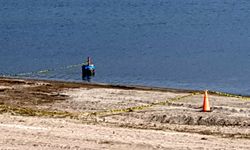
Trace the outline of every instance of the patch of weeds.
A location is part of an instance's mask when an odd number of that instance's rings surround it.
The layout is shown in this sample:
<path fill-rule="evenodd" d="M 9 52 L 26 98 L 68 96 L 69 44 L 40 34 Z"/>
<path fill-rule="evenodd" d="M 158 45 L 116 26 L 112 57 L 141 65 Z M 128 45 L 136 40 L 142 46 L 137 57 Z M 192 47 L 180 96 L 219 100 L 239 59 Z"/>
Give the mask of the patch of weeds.
<path fill-rule="evenodd" d="M 48 117 L 63 118 L 69 117 L 72 118 L 77 118 L 78 116 L 76 114 L 68 112 L 60 111 L 51 111 L 35 109 L 22 107 L 14 106 L 2 105 L 1 103 L 0 108 L 0 113 L 11 113 L 13 115 L 31 116 L 44 116 Z"/>

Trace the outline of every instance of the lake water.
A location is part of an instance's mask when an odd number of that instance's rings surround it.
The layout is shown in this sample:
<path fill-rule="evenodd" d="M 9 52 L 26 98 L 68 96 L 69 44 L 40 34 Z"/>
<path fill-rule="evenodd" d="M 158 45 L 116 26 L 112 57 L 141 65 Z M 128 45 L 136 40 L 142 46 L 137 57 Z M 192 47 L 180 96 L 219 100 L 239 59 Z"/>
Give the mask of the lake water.
<path fill-rule="evenodd" d="M 27 77 L 60 80 L 81 81 L 81 67 L 76 67 L 65 69 L 57 69 L 63 66 L 82 63 L 87 56 L 91 56 L 97 68 L 97 74 L 91 81 L 119 84 L 140 85 L 192 89 L 205 89 L 250 95 L 250 1 L 246 0 L 123 0 L 46 0 L 39 1 L 29 0 L 0 0 L 0 75 L 13 74 L 48 69 L 55 69 L 47 74 L 34 74 Z"/>

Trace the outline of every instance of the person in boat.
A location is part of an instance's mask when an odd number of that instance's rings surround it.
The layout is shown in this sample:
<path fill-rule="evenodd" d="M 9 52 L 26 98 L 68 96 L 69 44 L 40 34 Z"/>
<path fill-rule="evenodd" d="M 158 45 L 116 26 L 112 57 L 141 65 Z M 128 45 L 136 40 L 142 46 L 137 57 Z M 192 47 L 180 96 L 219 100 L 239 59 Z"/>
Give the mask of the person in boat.
<path fill-rule="evenodd" d="M 87 59 L 87 64 L 85 68 L 91 70 L 95 70 L 95 67 L 93 63 L 91 63 L 91 60 L 89 56 Z"/>

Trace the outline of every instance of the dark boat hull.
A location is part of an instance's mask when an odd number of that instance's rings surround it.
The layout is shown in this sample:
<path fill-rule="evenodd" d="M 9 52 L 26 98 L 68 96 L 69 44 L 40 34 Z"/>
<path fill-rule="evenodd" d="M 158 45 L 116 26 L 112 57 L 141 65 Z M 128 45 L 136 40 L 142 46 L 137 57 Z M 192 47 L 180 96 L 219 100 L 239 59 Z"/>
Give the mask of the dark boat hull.
<path fill-rule="evenodd" d="M 94 76 L 95 74 L 95 69 L 93 68 L 88 67 L 87 65 L 83 65 L 82 68 L 82 77 L 84 78 L 90 76 Z"/>

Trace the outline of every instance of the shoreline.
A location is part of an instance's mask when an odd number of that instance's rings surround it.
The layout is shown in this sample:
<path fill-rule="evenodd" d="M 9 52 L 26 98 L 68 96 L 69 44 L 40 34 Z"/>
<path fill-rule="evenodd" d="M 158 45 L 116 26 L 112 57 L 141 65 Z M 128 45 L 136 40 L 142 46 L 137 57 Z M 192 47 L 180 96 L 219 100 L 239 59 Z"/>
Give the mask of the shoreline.
<path fill-rule="evenodd" d="M 211 112 L 202 113 L 203 91 L 182 90 L 165 88 L 159 88 L 139 86 L 130 86 L 92 83 L 83 83 L 16 78 L 4 78 L 0 77 L 0 128 L 1 132 L 0 139 L 0 148 L 13 148 L 32 149 L 36 148 L 57 149 L 119 149 L 124 150 L 132 147 L 139 150 L 150 149 L 200 149 L 200 147 L 214 149 L 250 149 L 249 141 L 250 137 L 250 100 L 236 95 L 228 95 L 224 96 L 218 93 L 209 93 Z"/>
<path fill-rule="evenodd" d="M 135 85 L 117 84 L 104 83 L 98 82 L 89 82 L 81 81 L 83 82 L 73 81 L 55 80 L 43 79 L 39 79 L 14 77 L 1 77 L 0 75 L 0 79 L 13 79 L 20 80 L 37 81 L 51 82 L 58 83 L 67 83 L 83 85 L 90 85 L 98 87 L 111 88 L 129 89 L 148 90 L 162 91 L 179 92 L 190 92 L 188 93 L 195 92 L 202 92 L 201 90 L 197 90 L 183 89 L 174 88 L 162 87 L 149 86 L 139 85 Z"/>
<path fill-rule="evenodd" d="M 135 85 L 117 84 L 106 83 L 96 82 L 87 82 L 81 81 L 83 82 L 73 81 L 58 80 L 40 79 L 29 78 L 15 77 L 8 77 L 0 76 L 0 79 L 12 79 L 34 81 L 39 81 L 57 83 L 63 83 L 68 84 L 66 83 L 80 85 L 84 86 L 85 85 L 89 85 L 97 87 L 110 88 L 129 89 L 139 90 L 143 90 L 162 91 L 179 93 L 185 92 L 186 93 L 194 93 L 199 92 L 197 93 L 202 93 L 206 90 L 208 90 L 210 94 L 225 96 L 234 97 L 250 98 L 250 95 L 233 93 L 226 92 L 214 91 L 207 89 L 202 90 L 188 89 L 175 88 L 165 87 L 149 86 L 139 85 Z"/>

